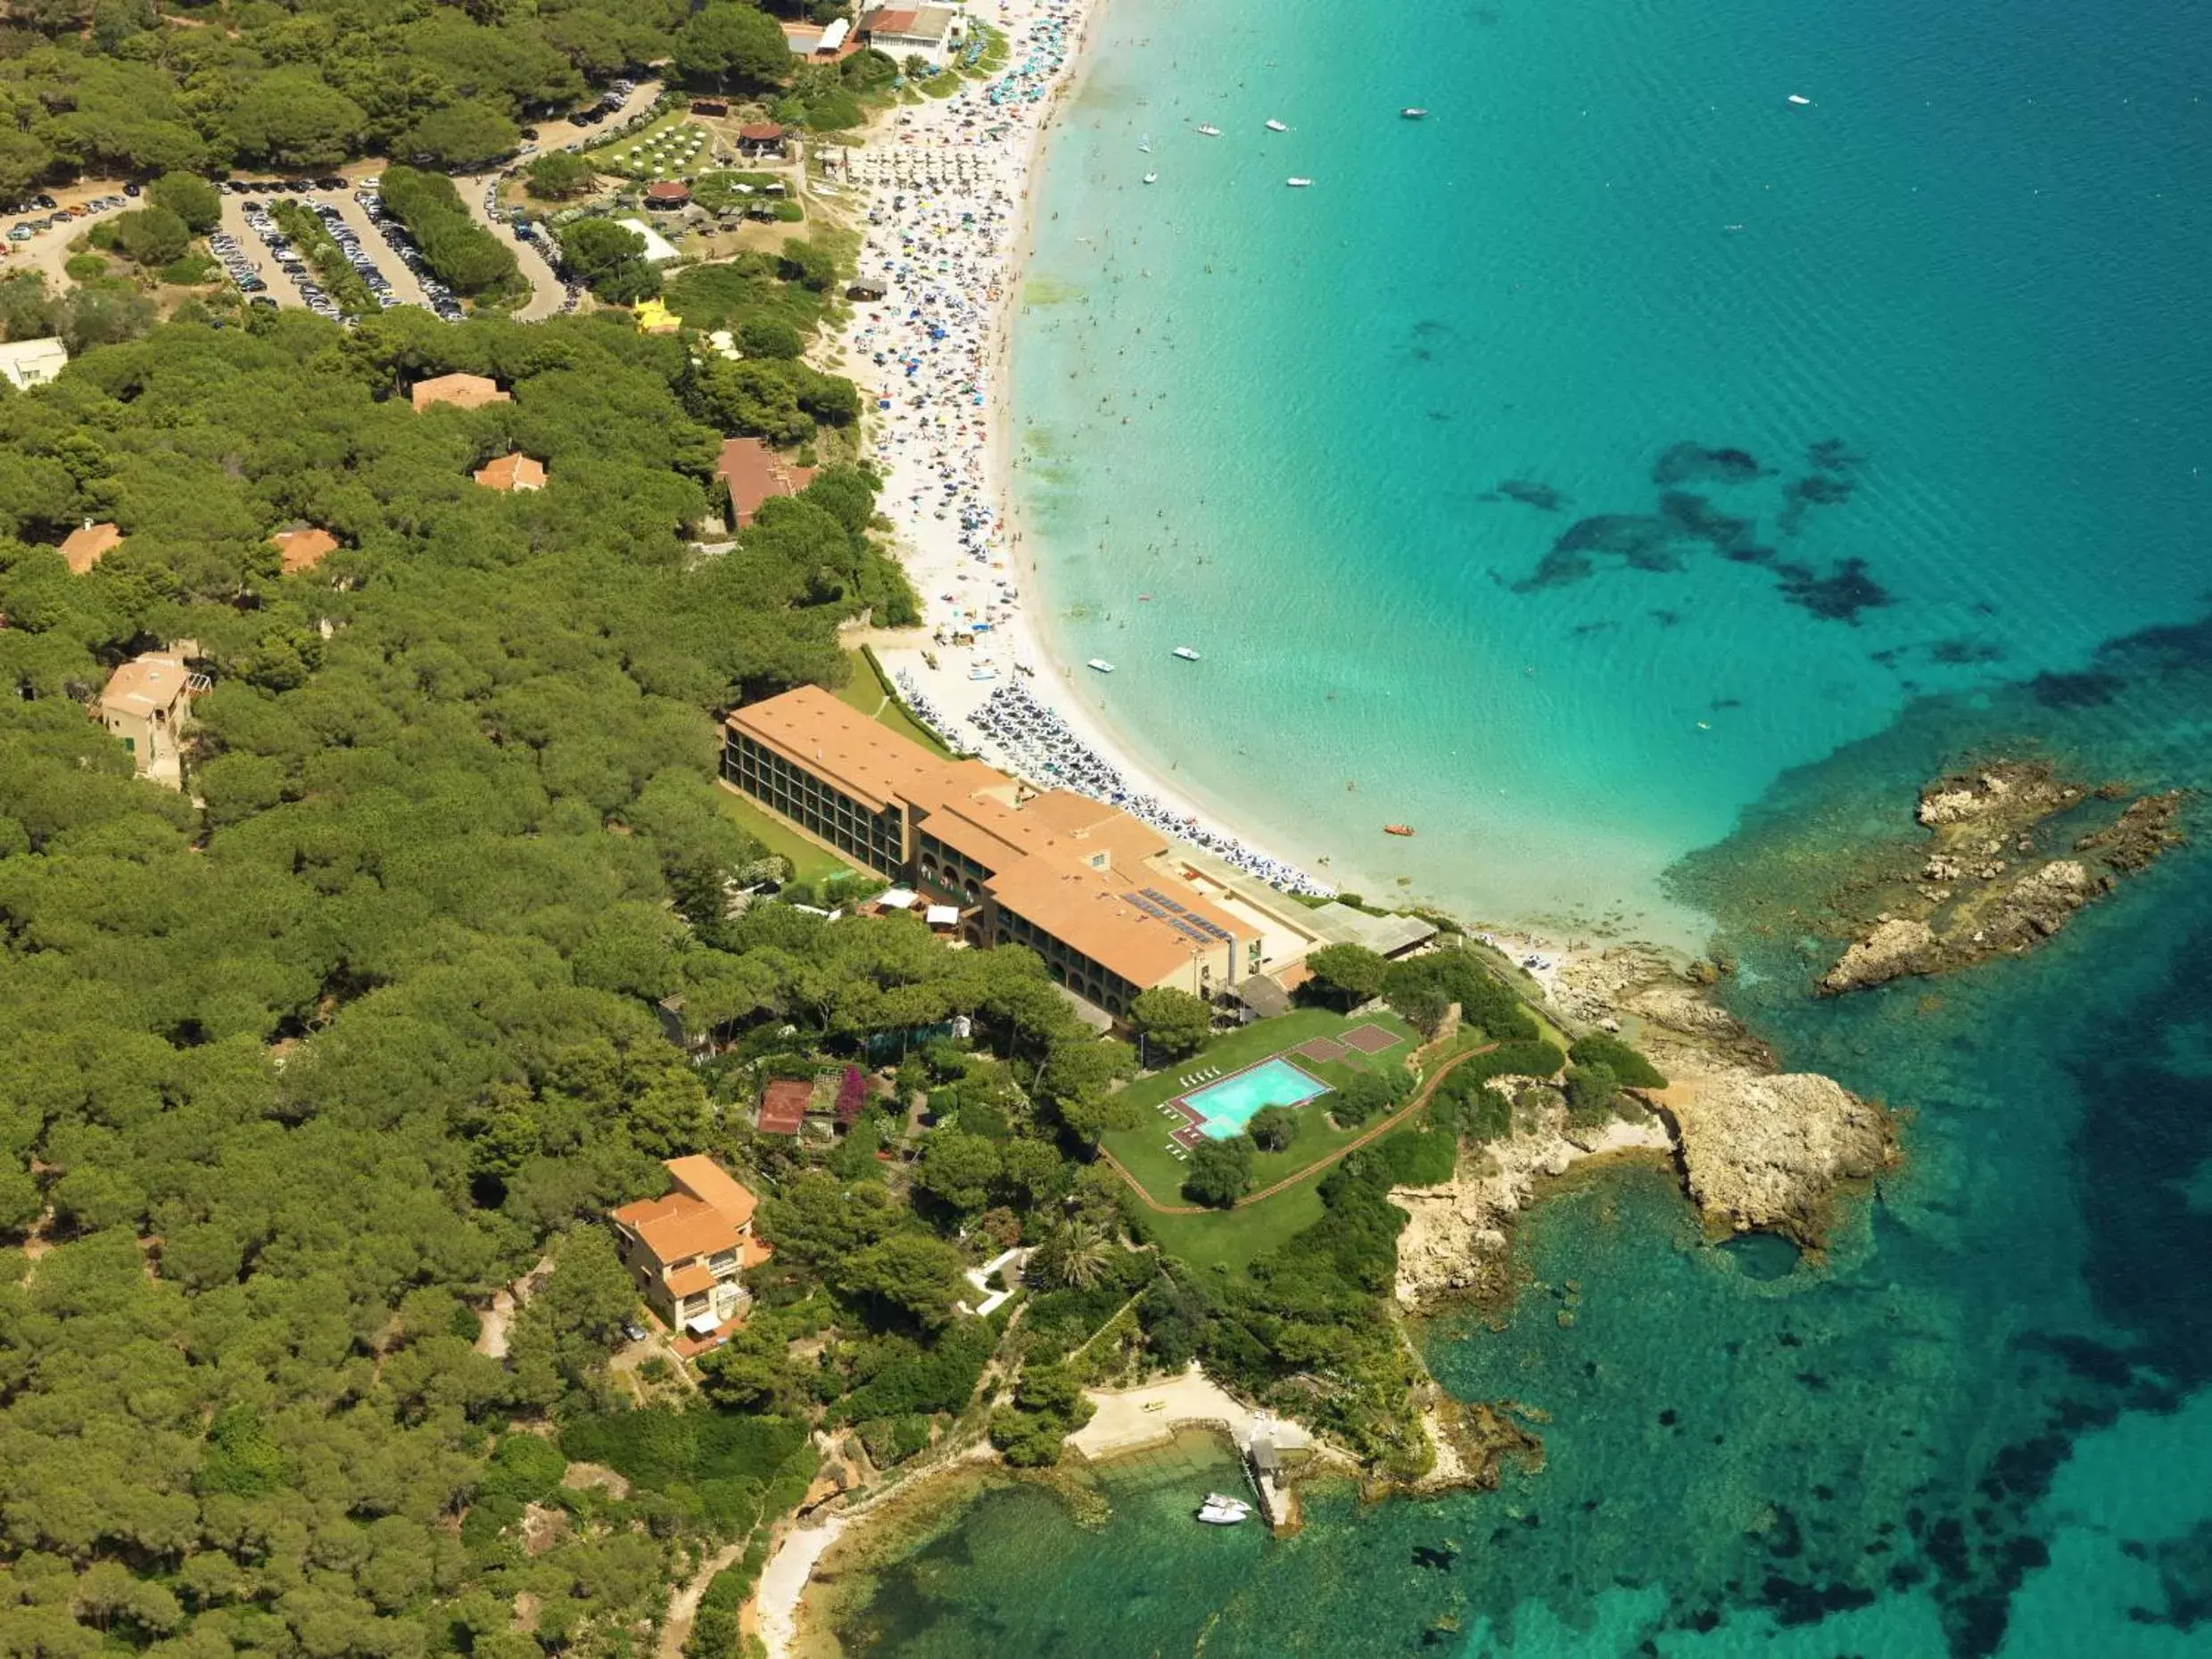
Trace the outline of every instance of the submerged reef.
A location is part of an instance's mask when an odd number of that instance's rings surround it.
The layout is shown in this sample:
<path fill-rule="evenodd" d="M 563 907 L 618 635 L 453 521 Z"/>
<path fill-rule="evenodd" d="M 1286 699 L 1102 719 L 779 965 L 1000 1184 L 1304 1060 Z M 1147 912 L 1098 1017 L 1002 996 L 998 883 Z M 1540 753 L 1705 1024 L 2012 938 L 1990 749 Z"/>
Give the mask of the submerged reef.
<path fill-rule="evenodd" d="M 1653 512 L 1605 512 L 1580 517 L 1556 538 L 1531 574 L 1514 586 L 1521 593 L 1589 581 L 1604 559 L 1617 559 L 1632 569 L 1662 574 L 1683 570 L 1686 551 L 1704 547 L 1733 562 L 1771 567 L 1783 599 L 1820 619 L 1855 623 L 1861 611 L 1891 603 L 1891 594 L 1870 576 L 1863 558 L 1836 560 L 1823 571 L 1805 563 L 1779 560 L 1775 549 L 1760 539 L 1758 516 L 1717 506 L 1708 496 L 1682 487 L 1692 483 L 1726 489 L 1754 485 L 1774 475 L 1746 450 L 1684 441 L 1663 451 L 1650 475 L 1658 492 Z M 1858 461 L 1837 439 L 1812 445 L 1807 457 L 1813 470 L 1785 485 L 1773 513 L 1777 532 L 1784 538 L 1796 534 L 1811 508 L 1847 502 L 1855 486 L 1845 473 Z M 1482 499 L 1515 501 L 1555 512 L 1567 502 L 1558 491 L 1527 479 L 1508 479 Z"/>

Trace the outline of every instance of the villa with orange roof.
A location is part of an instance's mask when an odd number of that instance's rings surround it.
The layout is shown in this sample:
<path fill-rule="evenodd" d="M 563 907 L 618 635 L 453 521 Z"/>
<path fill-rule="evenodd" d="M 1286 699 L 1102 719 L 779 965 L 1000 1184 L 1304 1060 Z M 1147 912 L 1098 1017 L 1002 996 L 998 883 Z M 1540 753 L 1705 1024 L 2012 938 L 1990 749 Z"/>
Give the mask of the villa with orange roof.
<path fill-rule="evenodd" d="M 274 533 L 268 540 L 279 550 L 282 572 L 287 575 L 299 574 L 314 568 L 341 544 L 329 532 L 318 527 L 302 525 Z"/>
<path fill-rule="evenodd" d="M 479 485 L 503 491 L 543 490 L 547 482 L 547 471 L 544 466 L 529 456 L 513 453 L 495 458 L 472 475 Z"/>
<path fill-rule="evenodd" d="M 469 409 L 511 400 L 510 394 L 499 387 L 496 382 L 486 376 L 457 372 L 417 382 L 410 390 L 411 405 L 418 412 L 433 405 L 442 404 Z"/>
<path fill-rule="evenodd" d="M 95 715 L 110 733 L 122 741 L 139 775 L 173 789 L 182 788 L 181 749 L 184 732 L 190 725 L 192 698 L 210 689 L 208 678 L 187 669 L 182 649 L 143 654 L 116 669 L 100 696 Z"/>
<path fill-rule="evenodd" d="M 676 1333 L 686 1357 L 722 1341 L 741 1324 L 752 1300 L 741 1283 L 741 1272 L 768 1259 L 772 1250 L 753 1234 L 756 1197 L 707 1156 L 694 1155 L 665 1160 L 674 1187 L 664 1197 L 638 1201 L 611 1212 L 621 1258 L 650 1308 Z"/>
<path fill-rule="evenodd" d="M 118 526 L 111 523 L 95 524 L 87 520 L 78 529 L 70 532 L 60 545 L 60 550 L 72 574 L 79 575 L 86 574 L 110 551 L 120 544 L 124 539 Z"/>

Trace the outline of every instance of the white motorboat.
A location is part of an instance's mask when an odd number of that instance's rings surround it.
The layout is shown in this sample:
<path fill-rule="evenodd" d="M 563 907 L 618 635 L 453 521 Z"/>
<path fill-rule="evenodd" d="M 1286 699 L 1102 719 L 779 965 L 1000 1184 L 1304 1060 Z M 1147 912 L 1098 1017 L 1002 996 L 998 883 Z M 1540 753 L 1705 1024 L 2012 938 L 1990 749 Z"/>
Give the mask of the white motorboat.
<path fill-rule="evenodd" d="M 1407 106 L 1401 109 L 1401 119 L 1415 120 L 1424 119 L 1429 111 L 1424 108 L 1415 106 Z"/>
<path fill-rule="evenodd" d="M 1794 105 L 1805 106 L 1812 104 L 1812 100 L 1800 95 L 1792 94 L 1787 95 L 1787 102 Z"/>
<path fill-rule="evenodd" d="M 1145 135 L 1141 140 L 1137 147 L 1141 153 L 1151 153 L 1151 146 L 1149 143 L 1149 135 Z"/>
<path fill-rule="evenodd" d="M 1286 125 L 1278 120 L 1269 119 L 1264 124 L 1268 130 L 1279 133 L 1285 132 L 1289 130 Z"/>
<path fill-rule="evenodd" d="M 1143 183 L 1149 185 L 1156 183 L 1159 176 L 1156 171 L 1148 171 L 1143 177 Z"/>
<path fill-rule="evenodd" d="M 1314 182 L 1310 177 L 1289 177 L 1286 182 L 1289 187 L 1299 188 L 1310 187 Z"/>
<path fill-rule="evenodd" d="M 1189 646 L 1176 646 L 1173 651 L 1173 655 L 1181 659 L 1193 662 L 1201 661 L 1201 653 Z"/>
<path fill-rule="evenodd" d="M 1209 1493 L 1198 1512 L 1197 1518 L 1203 1523 L 1218 1525 L 1237 1525 L 1249 1518 L 1253 1507 L 1245 1500 L 1216 1493 Z"/>
<path fill-rule="evenodd" d="M 1105 659 L 1094 657 L 1088 660 L 1086 665 L 1094 671 L 1103 673 L 1110 673 L 1115 672 L 1115 665 Z"/>
<path fill-rule="evenodd" d="M 1212 137 L 1221 136 L 1221 129 L 1215 126 L 1209 124 L 1201 124 L 1197 127 L 1196 130 L 1199 135 Z"/>

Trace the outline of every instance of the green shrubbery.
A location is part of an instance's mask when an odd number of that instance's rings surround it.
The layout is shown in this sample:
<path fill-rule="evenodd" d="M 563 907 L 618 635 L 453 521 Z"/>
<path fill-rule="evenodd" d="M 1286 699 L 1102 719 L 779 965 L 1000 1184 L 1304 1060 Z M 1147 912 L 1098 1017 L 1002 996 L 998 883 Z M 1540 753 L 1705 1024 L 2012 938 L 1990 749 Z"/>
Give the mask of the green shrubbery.
<path fill-rule="evenodd" d="M 1574 1041 L 1569 1051 L 1569 1057 L 1578 1065 L 1601 1065 L 1608 1068 L 1621 1085 L 1639 1088 L 1660 1089 L 1667 1087 L 1667 1078 L 1643 1054 L 1619 1038 L 1605 1033 L 1594 1033 Z"/>
<path fill-rule="evenodd" d="M 1251 1186 L 1255 1147 L 1250 1137 L 1241 1135 L 1224 1140 L 1201 1139 L 1191 1151 L 1182 1185 L 1184 1195 L 1201 1204 L 1225 1209 L 1232 1207 Z"/>
<path fill-rule="evenodd" d="M 396 164 L 384 171 L 380 186 L 382 204 L 405 226 L 433 272 L 450 287 L 464 294 L 483 295 L 510 287 L 520 281 L 514 251 L 469 217 L 452 181 L 442 175 Z"/>

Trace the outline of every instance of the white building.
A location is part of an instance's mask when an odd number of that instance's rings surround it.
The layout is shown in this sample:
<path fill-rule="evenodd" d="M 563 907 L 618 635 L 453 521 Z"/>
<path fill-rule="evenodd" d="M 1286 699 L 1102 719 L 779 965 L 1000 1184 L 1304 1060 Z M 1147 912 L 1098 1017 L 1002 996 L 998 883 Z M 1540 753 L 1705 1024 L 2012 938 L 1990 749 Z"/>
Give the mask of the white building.
<path fill-rule="evenodd" d="M 48 337 L 0 344 L 0 374 L 21 391 L 53 382 L 69 361 L 68 352 L 59 338 Z"/>
<path fill-rule="evenodd" d="M 679 258 L 679 250 L 648 222 L 640 219 L 631 218 L 617 221 L 625 228 L 636 233 L 644 242 L 643 258 L 650 264 L 659 265 Z"/>
<path fill-rule="evenodd" d="M 942 68 L 967 37 L 967 18 L 963 8 L 944 5 L 898 6 L 882 5 L 867 12 L 861 20 L 861 37 L 866 44 L 902 63 L 910 56 L 920 56 L 935 67 Z"/>

